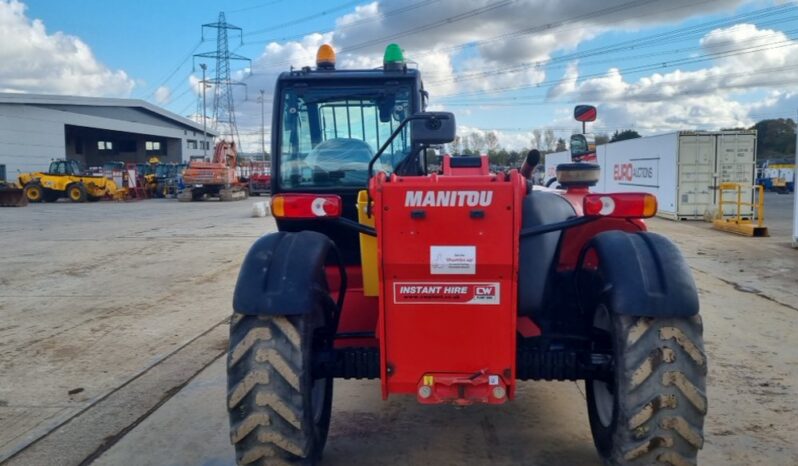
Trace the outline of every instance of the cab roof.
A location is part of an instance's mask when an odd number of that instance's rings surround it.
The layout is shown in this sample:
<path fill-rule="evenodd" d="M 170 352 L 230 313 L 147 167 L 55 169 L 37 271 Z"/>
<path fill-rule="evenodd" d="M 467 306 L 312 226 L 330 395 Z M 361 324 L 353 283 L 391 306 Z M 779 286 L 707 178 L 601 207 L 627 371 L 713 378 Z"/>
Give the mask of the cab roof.
<path fill-rule="evenodd" d="M 362 70 L 315 69 L 306 66 L 305 68 L 284 72 L 280 74 L 278 81 L 331 80 L 337 80 L 400 79 L 407 79 L 420 80 L 420 74 L 419 70 L 412 68 L 406 68 L 402 70 L 385 70 L 381 68 Z"/>

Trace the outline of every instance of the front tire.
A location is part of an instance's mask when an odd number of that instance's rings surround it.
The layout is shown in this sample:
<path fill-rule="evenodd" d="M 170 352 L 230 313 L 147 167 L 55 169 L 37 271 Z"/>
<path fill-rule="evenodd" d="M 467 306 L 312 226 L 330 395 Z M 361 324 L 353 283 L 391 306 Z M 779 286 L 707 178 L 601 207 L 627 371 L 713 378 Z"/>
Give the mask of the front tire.
<path fill-rule="evenodd" d="M 44 191 L 42 187 L 39 183 L 28 183 L 23 190 L 23 195 L 27 198 L 29 202 L 41 202 L 44 197 Z"/>
<path fill-rule="evenodd" d="M 230 343 L 228 355 L 228 406 L 231 441 L 236 450 L 236 458 L 239 465 L 250 464 L 265 465 L 291 463 L 311 465 L 320 460 L 330 424 L 333 378 L 314 379 L 312 372 L 312 358 L 316 330 L 324 325 L 323 315 L 313 314 L 282 316 L 251 316 L 234 314 L 231 323 Z"/>
<path fill-rule="evenodd" d="M 707 399 L 705 394 L 706 358 L 703 350 L 702 325 L 700 316 L 685 318 L 663 318 L 635 317 L 615 314 L 606 305 L 600 304 L 595 314 L 594 328 L 598 335 L 605 331 L 606 342 L 611 342 L 614 361 L 612 381 L 588 380 L 586 386 L 589 419 L 595 444 L 600 454 L 607 464 L 617 466 L 668 464 L 679 466 L 696 464 L 698 451 L 703 445 L 703 424 L 707 409 Z"/>

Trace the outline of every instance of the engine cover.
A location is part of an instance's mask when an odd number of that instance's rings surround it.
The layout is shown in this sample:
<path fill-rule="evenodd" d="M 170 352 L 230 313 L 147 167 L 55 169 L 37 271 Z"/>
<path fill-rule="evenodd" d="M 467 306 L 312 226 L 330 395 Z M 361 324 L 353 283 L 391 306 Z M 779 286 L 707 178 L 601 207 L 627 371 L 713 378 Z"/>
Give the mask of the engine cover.
<path fill-rule="evenodd" d="M 526 189 L 525 181 L 515 170 L 508 174 L 488 175 L 404 177 L 379 175 L 372 180 L 371 191 L 374 200 L 375 226 L 377 230 L 380 286 L 380 319 L 379 326 L 383 396 L 393 393 L 415 393 L 420 401 L 426 403 L 451 402 L 462 404 L 474 402 L 500 403 L 513 395 L 515 375 L 518 248 L 520 224 L 520 203 Z"/>

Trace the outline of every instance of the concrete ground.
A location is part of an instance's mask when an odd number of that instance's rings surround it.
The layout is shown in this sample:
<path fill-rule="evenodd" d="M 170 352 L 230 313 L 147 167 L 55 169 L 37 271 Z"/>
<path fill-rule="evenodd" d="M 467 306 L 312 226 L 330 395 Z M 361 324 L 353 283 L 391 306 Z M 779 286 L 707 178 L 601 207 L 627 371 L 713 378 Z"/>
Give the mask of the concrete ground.
<path fill-rule="evenodd" d="M 23 209 L 4 209 L 0 215 L 0 393 L 0 462 L 24 465 L 78 464 L 185 465 L 233 465 L 233 453 L 227 438 L 224 361 L 226 322 L 237 269 L 249 243 L 274 226 L 271 219 L 249 217 L 252 202 L 179 204 L 170 200 L 127 203 L 33 205 Z M 710 407 L 701 464 L 798 464 L 798 434 L 793 427 L 798 401 L 797 299 L 798 250 L 789 249 L 790 220 L 780 227 L 779 209 L 791 213 L 790 195 L 770 201 L 767 216 L 772 238 L 742 238 L 715 231 L 702 222 L 650 221 L 651 229 L 669 236 L 680 245 L 694 272 L 700 291 L 710 369 L 708 384 Z M 336 381 L 333 418 L 324 464 L 475 464 L 580 465 L 599 464 L 590 436 L 582 387 L 577 383 L 529 382 L 521 384 L 516 402 L 498 407 L 422 407 L 410 398 L 379 399 L 379 381 Z"/>

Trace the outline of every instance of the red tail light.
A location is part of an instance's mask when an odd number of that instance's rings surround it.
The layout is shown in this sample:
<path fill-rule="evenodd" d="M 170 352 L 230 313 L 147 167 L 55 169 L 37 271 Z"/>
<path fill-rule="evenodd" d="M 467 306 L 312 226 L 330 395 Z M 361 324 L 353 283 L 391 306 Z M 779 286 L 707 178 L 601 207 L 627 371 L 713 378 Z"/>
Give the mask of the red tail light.
<path fill-rule="evenodd" d="M 279 194 L 272 197 L 271 203 L 273 216 L 277 218 L 305 219 L 322 218 L 335 218 L 340 217 L 342 209 L 342 202 L 340 197 L 336 195 L 292 194 Z"/>
<path fill-rule="evenodd" d="M 657 201 L 655 196 L 647 193 L 616 193 L 612 194 L 589 194 L 584 197 L 583 204 L 584 215 L 589 216 L 601 216 L 619 218 L 646 218 L 653 217 L 657 211 Z"/>

